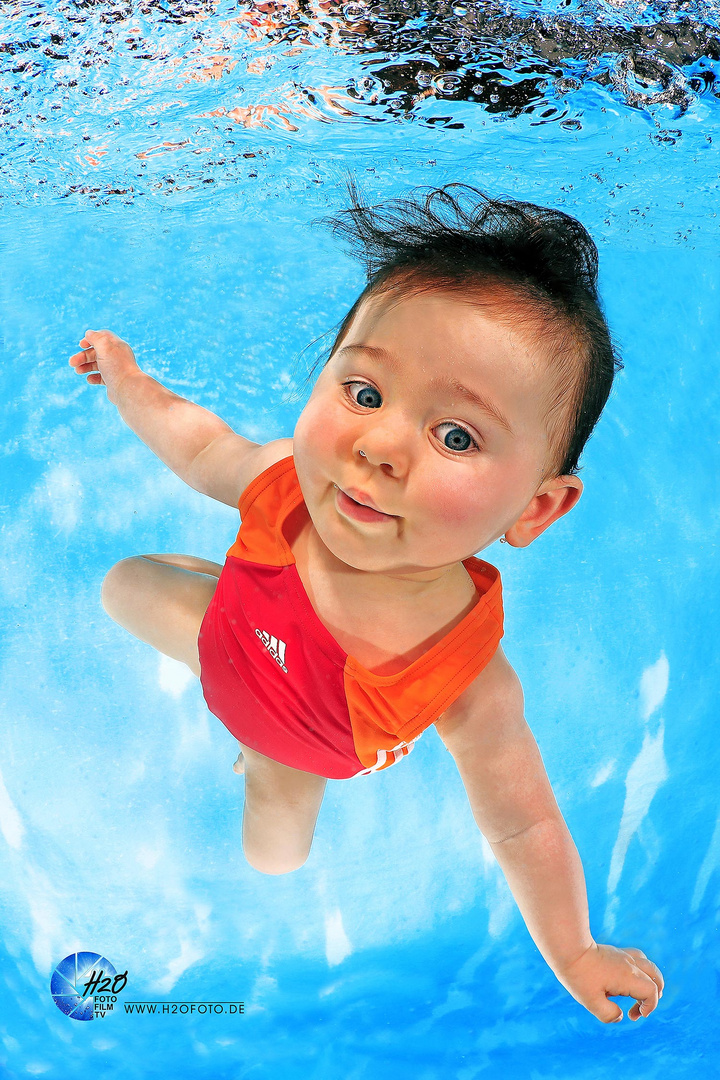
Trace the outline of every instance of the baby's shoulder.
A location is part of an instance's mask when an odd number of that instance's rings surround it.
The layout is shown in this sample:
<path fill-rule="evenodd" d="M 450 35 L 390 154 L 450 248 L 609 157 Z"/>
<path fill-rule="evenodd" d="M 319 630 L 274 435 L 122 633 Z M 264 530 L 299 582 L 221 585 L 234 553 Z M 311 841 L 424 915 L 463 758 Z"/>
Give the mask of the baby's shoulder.
<path fill-rule="evenodd" d="M 236 463 L 235 492 L 235 498 L 232 504 L 237 507 L 250 485 L 268 469 L 280 461 L 292 455 L 293 451 L 293 438 L 283 438 L 264 444 L 253 444 L 249 451 L 243 458 L 239 458 Z"/>
<path fill-rule="evenodd" d="M 434 725 L 446 745 L 468 738 L 474 741 L 484 733 L 485 737 L 490 736 L 490 729 L 497 730 L 498 726 L 509 725 L 524 721 L 524 697 L 521 684 L 516 672 L 499 645 L 491 659 L 465 690 L 445 711 Z"/>
<path fill-rule="evenodd" d="M 248 460 L 244 472 L 245 488 L 271 466 L 293 454 L 293 438 L 281 438 L 262 445 L 257 445 Z"/>
<path fill-rule="evenodd" d="M 273 464 L 293 454 L 293 438 L 278 439 L 264 445 L 254 443 L 230 429 L 214 439 L 197 455 L 183 475 L 183 479 L 196 490 L 237 509 L 240 498 L 250 483 Z"/>

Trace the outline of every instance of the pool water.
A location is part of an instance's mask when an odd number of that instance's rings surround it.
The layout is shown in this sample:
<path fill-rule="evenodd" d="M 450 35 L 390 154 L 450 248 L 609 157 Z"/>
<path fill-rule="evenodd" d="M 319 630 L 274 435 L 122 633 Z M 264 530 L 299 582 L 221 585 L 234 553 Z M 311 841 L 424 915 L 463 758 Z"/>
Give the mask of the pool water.
<path fill-rule="evenodd" d="M 0 1068 L 3 1076 L 323 1080 L 526 1078 L 703 1078 L 720 1075 L 718 1034 L 720 851 L 717 716 L 718 343 L 720 336 L 718 232 L 720 8 L 710 3 L 554 4 L 129 2 L 5 3 L 0 21 L 3 389 L 1 558 L 2 635 Z M 66 362 L 86 328 L 109 327 L 130 342 L 143 369 L 259 442 L 290 435 L 309 391 L 305 377 L 364 284 L 361 269 L 314 220 L 345 205 L 348 169 L 372 203 L 453 181 L 563 209 L 581 220 L 599 244 L 601 292 L 625 368 L 581 462 L 585 492 L 576 509 L 525 550 L 496 545 L 483 553 L 504 575 L 506 652 L 524 684 L 527 716 L 585 867 L 594 938 L 641 949 L 661 966 L 667 986 L 658 1010 L 645 1021 L 604 1027 L 566 993 L 536 951 L 496 863 L 473 821 L 456 767 L 432 728 L 398 767 L 348 784 L 329 781 L 310 860 L 287 877 L 265 877 L 247 866 L 241 851 L 242 781 L 232 771 L 235 742 L 206 708 L 196 679 L 109 621 L 99 602 L 101 580 L 114 561 L 141 552 L 183 552 L 221 561 L 237 530 L 237 513 L 185 487 L 125 426 L 103 391 L 77 378 Z M 81 1023 L 55 1007 L 50 978 L 65 956 L 97 952 L 128 977 L 113 1014 Z M 185 1011 L 181 1003 L 244 1002 L 244 1013 Z M 161 1002 L 155 1015 L 124 1012 L 124 1002 Z"/>

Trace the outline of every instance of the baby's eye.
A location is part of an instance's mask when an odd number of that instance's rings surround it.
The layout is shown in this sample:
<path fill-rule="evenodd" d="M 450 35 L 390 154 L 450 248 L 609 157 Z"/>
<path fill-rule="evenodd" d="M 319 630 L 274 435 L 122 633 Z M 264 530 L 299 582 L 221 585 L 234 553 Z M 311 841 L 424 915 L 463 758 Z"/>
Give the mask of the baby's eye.
<path fill-rule="evenodd" d="M 367 384 L 357 381 L 350 381 L 342 385 L 347 388 L 346 393 L 354 402 L 364 407 L 373 408 L 378 408 L 382 403 L 382 398 L 377 389 Z M 350 388 L 354 386 L 361 386 L 360 390 L 355 397 Z"/>
<path fill-rule="evenodd" d="M 468 431 L 454 422 L 447 421 L 435 426 L 434 431 L 444 427 L 451 429 L 442 440 L 444 446 L 449 450 L 459 453 L 470 450 L 470 448 L 480 449 L 478 444 Z M 375 387 L 357 380 L 342 384 L 346 389 L 346 394 L 353 402 L 367 408 L 379 408 L 382 403 L 382 398 L 379 392 Z M 351 390 L 355 385 L 361 388 L 356 394 Z"/>
<path fill-rule="evenodd" d="M 472 447 L 479 449 L 478 444 L 468 431 L 453 422 L 448 421 L 435 426 L 435 432 L 442 427 L 451 429 L 442 439 L 443 445 L 448 449 L 457 452 L 467 451 Z"/>

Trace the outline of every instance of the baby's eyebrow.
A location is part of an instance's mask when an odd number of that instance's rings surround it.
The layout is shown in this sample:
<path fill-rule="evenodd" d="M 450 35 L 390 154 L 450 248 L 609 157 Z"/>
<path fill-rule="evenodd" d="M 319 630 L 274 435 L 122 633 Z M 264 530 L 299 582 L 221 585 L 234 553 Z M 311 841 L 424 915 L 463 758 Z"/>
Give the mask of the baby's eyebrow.
<path fill-rule="evenodd" d="M 450 375 L 433 379 L 429 384 L 431 388 L 445 391 L 449 391 L 473 404 L 491 418 L 509 434 L 514 437 L 514 431 L 509 421 L 499 408 L 491 401 L 473 390 L 467 387 Z M 391 368 L 397 368 L 397 360 L 393 355 L 382 347 L 359 344 L 351 344 L 340 348 L 339 353 L 352 350 L 368 352 L 384 362 Z"/>

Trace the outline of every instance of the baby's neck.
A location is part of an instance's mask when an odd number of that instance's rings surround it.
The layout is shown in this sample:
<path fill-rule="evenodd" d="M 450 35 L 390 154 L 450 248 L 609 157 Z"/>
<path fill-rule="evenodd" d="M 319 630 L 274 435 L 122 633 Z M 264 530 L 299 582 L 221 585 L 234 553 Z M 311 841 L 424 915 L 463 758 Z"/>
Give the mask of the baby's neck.
<path fill-rule="evenodd" d="M 343 579 L 346 586 L 369 598 L 385 599 L 391 601 L 424 597 L 456 586 L 459 581 L 469 577 L 462 563 L 454 563 L 443 567 L 425 568 L 415 566 L 401 567 L 380 571 L 364 570 L 354 567 L 335 556 L 321 539 L 311 522 L 306 537 L 308 559 L 316 566 L 322 566 L 325 573 L 335 579 Z"/>
<path fill-rule="evenodd" d="M 297 535 L 287 537 L 295 558 L 297 571 L 314 611 L 341 647 L 367 669 L 381 676 L 393 675 L 403 670 L 451 630 L 472 608 L 477 601 L 477 591 L 474 582 L 461 562 L 447 568 L 420 569 L 421 579 L 414 575 L 419 568 L 395 569 L 388 573 L 377 573 L 359 570 L 336 558 L 322 543 L 308 516 Z"/>

